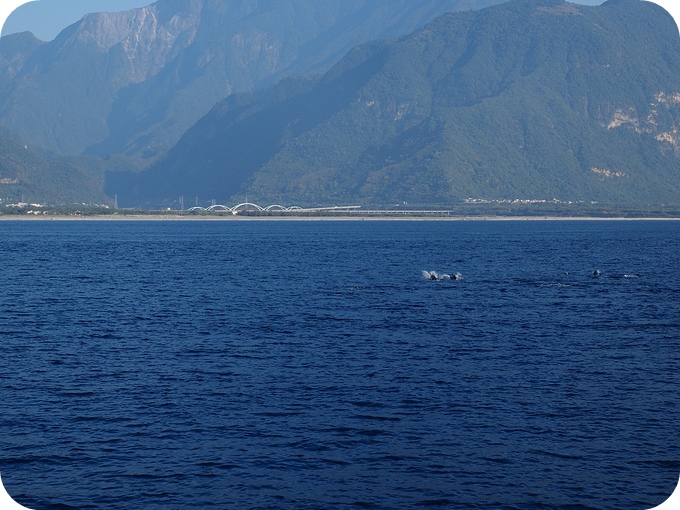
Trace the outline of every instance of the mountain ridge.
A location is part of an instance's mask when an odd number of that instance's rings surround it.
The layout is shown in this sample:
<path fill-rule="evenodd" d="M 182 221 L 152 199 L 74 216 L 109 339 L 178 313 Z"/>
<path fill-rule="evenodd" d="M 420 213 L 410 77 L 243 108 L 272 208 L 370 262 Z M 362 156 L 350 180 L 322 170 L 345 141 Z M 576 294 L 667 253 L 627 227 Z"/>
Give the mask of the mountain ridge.
<path fill-rule="evenodd" d="M 285 82 L 264 91 L 227 98 L 189 130 L 163 160 L 136 177 L 107 174 L 107 190 L 130 202 L 170 200 L 180 195 L 238 200 L 244 196 L 271 202 L 338 203 L 448 203 L 470 197 L 497 199 L 537 197 L 629 203 L 677 201 L 680 194 L 677 128 L 680 124 L 680 74 L 680 47 L 673 20 L 659 7 L 634 0 L 611 0 L 598 7 L 578 6 L 557 0 L 517 0 L 478 11 L 446 14 L 424 27 L 395 41 L 378 41 L 357 47 L 321 78 Z"/>
<path fill-rule="evenodd" d="M 286 76 L 324 71 L 354 45 L 369 39 L 405 34 L 448 10 L 486 6 L 503 0 L 347 0 L 342 3 L 314 0 L 279 0 L 271 2 L 244 0 L 159 0 L 149 6 L 124 12 L 91 14 L 64 30 L 52 41 L 38 44 L 25 40 L 22 51 L 15 48 L 12 72 L 0 72 L 0 127 L 43 148 L 71 155 L 84 153 L 104 156 L 121 153 L 131 157 L 131 163 L 143 167 L 157 158 L 218 101 L 231 94 L 274 83 Z M 6 46 L 18 45 L 18 38 L 0 38 L 0 55 L 9 53 Z"/>

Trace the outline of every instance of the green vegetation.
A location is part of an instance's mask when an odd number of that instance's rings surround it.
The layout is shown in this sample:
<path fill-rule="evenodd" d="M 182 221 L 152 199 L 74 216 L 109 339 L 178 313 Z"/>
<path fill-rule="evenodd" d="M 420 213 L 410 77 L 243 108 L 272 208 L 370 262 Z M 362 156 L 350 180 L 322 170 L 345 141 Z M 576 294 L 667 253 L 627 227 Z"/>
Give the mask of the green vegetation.
<path fill-rule="evenodd" d="M 6 208 L 7 204 L 30 203 L 58 205 L 63 204 L 86 203 L 108 204 L 110 200 L 102 191 L 104 175 L 104 164 L 100 159 L 92 157 L 66 158 L 37 153 L 26 146 L 19 145 L 0 135 L 0 205 Z"/>
<path fill-rule="evenodd" d="M 458 204 L 468 197 L 488 200 L 557 198 L 562 201 L 593 201 L 646 210 L 654 204 L 680 204 L 680 138 L 675 134 L 680 125 L 680 40 L 673 20 L 655 4 L 633 0 L 610 1 L 597 8 L 571 4 L 557 0 L 517 0 L 481 11 L 447 14 L 410 35 L 397 40 L 371 43 L 357 47 L 326 74 L 315 78 L 288 80 L 266 90 L 229 97 L 198 122 L 160 162 L 140 175 L 108 174 L 107 190 L 128 205 L 160 203 L 181 195 L 228 199 L 247 194 L 252 200 L 273 203 L 438 204 Z"/>
<path fill-rule="evenodd" d="M 284 77 L 326 70 L 355 45 L 363 41 L 406 34 L 447 11 L 485 7 L 503 0 L 289 0 L 256 3 L 249 0 L 210 0 L 192 1 L 158 0 L 143 13 L 135 12 L 91 15 L 62 32 L 54 41 L 42 44 L 28 34 L 13 35 L 0 39 L 0 125 L 33 145 L 64 154 L 94 154 L 106 157 L 120 152 L 133 158 L 135 164 L 147 166 L 171 147 L 186 131 L 217 102 L 234 92 L 242 92 L 272 84 Z"/>

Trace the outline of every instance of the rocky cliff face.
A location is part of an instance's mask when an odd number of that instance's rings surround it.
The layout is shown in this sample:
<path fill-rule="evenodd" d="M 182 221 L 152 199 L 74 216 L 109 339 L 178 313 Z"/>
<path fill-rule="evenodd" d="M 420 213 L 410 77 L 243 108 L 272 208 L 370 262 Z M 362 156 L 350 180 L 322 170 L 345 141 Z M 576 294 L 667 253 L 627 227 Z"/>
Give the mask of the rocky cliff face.
<path fill-rule="evenodd" d="M 270 84 L 286 76 L 326 70 L 353 46 L 367 40 L 405 34 L 447 11 L 487 6 L 503 0 L 304 0 L 159 0 L 150 6 L 126 12 L 92 14 L 66 29 L 51 43 L 23 46 L 27 51 L 12 60 L 2 57 L 6 37 L 0 44 L 0 127 L 35 145 L 70 154 L 88 153 L 104 156 L 123 152 L 142 166 L 157 158 L 218 101 L 232 93 Z"/>
<path fill-rule="evenodd" d="M 677 121 L 680 117 L 680 92 L 660 92 L 654 94 L 654 98 L 645 109 L 645 114 L 641 115 L 637 108 L 633 106 L 615 108 L 611 114 L 609 121 L 606 125 L 607 130 L 625 129 L 639 135 L 650 135 L 658 142 L 662 152 L 671 152 L 680 158 L 680 128 Z"/>
<path fill-rule="evenodd" d="M 445 204 L 470 198 L 489 200 L 555 198 L 564 201 L 595 201 L 634 204 L 677 203 L 680 196 L 680 42 L 673 19 L 652 3 L 629 0 L 614 0 L 597 7 L 576 6 L 557 0 L 515 0 L 480 11 L 445 14 L 423 28 L 397 40 L 368 43 L 354 49 L 325 75 L 316 79 L 284 81 L 271 88 L 226 99 L 190 129 L 162 161 L 126 182 L 121 175 L 110 175 L 109 190 L 131 205 L 169 200 L 182 195 L 234 202 L 246 196 L 267 203 Z"/>
<path fill-rule="evenodd" d="M 199 28 L 203 4 L 202 0 L 190 0 L 169 5 L 156 3 L 146 7 L 126 12 L 92 14 L 85 16 L 72 33 L 62 40 L 61 51 L 67 52 L 81 45 L 94 45 L 97 51 L 109 52 L 117 46 L 121 49 L 129 65 L 129 81 L 135 83 L 139 83 L 158 73 L 162 69 L 182 51 L 192 44 Z M 178 7 L 171 10 L 170 5 Z"/>

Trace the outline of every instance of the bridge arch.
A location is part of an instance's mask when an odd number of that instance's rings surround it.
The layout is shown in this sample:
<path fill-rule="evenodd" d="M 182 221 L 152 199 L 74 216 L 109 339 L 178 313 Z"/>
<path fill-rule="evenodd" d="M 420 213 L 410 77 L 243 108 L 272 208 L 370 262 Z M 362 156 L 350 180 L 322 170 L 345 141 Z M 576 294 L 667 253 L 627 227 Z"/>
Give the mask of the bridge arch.
<path fill-rule="evenodd" d="M 248 211 L 253 211 L 251 210 L 260 211 L 264 211 L 264 209 L 260 206 L 256 204 L 248 202 L 244 202 L 246 203 L 242 203 L 235 206 L 231 209 L 233 212 Z"/>

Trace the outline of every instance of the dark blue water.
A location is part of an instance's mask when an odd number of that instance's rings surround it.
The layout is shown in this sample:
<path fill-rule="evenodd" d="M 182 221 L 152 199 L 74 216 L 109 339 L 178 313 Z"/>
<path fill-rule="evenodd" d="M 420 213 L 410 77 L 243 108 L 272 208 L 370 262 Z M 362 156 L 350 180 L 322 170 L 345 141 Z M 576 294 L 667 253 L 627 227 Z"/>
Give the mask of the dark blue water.
<path fill-rule="evenodd" d="M 646 509 L 661 503 L 673 492 L 680 473 L 679 397 L 680 341 L 680 222 L 437 222 L 433 221 L 201 222 L 53 222 L 0 222 L 0 347 L 0 469 L 5 487 L 15 500 L 31 509 L 173 509 L 188 508 L 281 509 L 419 508 L 492 509 Z M 421 271 L 461 272 L 462 281 L 427 281 Z"/>

